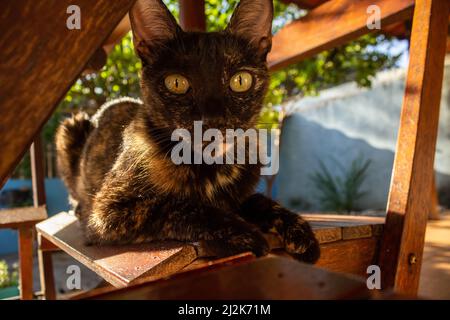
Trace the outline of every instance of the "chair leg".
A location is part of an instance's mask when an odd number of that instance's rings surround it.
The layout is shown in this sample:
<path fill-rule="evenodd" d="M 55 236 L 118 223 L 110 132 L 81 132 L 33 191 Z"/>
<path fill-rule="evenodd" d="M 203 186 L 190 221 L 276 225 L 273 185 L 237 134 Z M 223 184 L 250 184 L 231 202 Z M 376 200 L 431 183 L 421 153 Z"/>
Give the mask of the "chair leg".
<path fill-rule="evenodd" d="M 437 188 L 435 175 L 433 175 L 432 178 L 432 183 L 430 192 L 431 192 L 430 206 L 429 213 L 429 217 L 428 215 L 429 220 L 440 220 L 439 207 L 439 201 Z"/>
<path fill-rule="evenodd" d="M 46 300 L 55 300 L 56 298 L 55 286 L 53 268 L 52 251 L 45 249 L 49 247 L 48 242 L 41 234 L 38 234 L 38 239 L 39 245 L 38 254 L 39 266 L 40 278 L 41 290 Z"/>
<path fill-rule="evenodd" d="M 401 115 L 391 186 L 388 203 L 386 224 L 384 230 L 379 259 L 379 264 L 382 271 L 382 288 L 393 287 L 397 291 L 412 295 L 417 294 L 423 252 L 425 232 L 430 204 L 430 193 L 433 173 L 433 167 L 439 117 L 439 107 L 441 96 L 448 21 L 450 2 L 446 0 L 416 0 L 411 38 L 410 59 L 405 94 Z"/>
<path fill-rule="evenodd" d="M 19 272 L 20 282 L 20 299 L 25 300 L 29 300 L 33 299 L 33 229 L 30 227 L 23 227 L 19 229 L 19 262 L 20 268 Z"/>

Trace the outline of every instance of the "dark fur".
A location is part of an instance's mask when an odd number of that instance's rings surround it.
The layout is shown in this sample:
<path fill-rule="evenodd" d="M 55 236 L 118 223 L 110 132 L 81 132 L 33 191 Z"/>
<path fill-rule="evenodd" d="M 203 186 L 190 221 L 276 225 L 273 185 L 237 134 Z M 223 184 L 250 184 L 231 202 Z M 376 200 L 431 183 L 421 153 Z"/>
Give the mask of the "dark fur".
<path fill-rule="evenodd" d="M 58 161 L 61 174 L 69 190 L 89 242 L 100 244 L 126 243 L 168 239 L 200 243 L 203 250 L 213 255 L 222 256 L 250 250 L 259 256 L 267 253 L 269 248 L 261 232 L 277 232 L 283 238 L 287 251 L 302 260 L 313 262 L 319 257 L 318 244 L 309 226 L 300 216 L 285 209 L 272 200 L 261 195 L 251 195 L 259 179 L 260 166 L 255 165 L 176 165 L 170 160 L 171 132 L 178 127 L 192 130 L 194 120 L 204 120 L 204 131 L 209 127 L 223 130 L 237 128 L 247 129 L 255 125 L 260 112 L 269 77 L 265 58 L 270 47 L 270 35 L 256 33 L 249 25 L 256 20 L 255 10 L 261 10 L 259 20 L 271 21 L 271 16 L 260 17 L 272 10 L 270 0 L 242 0 L 227 30 L 219 33 L 196 33 L 182 32 L 159 0 L 138 0 L 131 14 L 136 49 L 143 62 L 142 79 L 141 83 L 143 104 L 126 99 L 104 106 L 91 121 L 82 113 L 62 123 L 57 134 Z M 230 77 L 239 70 L 246 70 L 254 76 L 254 86 L 246 93 L 233 93 L 228 86 Z M 174 95 L 164 87 L 164 77 L 172 73 L 184 74 L 189 80 L 191 87 L 185 95 Z M 143 28 L 142 23 L 156 20 L 153 31 L 152 27 Z"/>

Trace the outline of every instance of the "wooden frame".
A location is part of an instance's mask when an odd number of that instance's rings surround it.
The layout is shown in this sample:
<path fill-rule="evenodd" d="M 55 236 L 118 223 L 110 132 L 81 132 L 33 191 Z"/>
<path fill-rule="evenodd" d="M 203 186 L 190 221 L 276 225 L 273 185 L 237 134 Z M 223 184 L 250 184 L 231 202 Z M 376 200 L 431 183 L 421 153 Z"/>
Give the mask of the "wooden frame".
<path fill-rule="evenodd" d="M 430 203 L 429 191 L 433 180 L 434 173 L 433 168 L 438 125 L 444 63 L 446 48 L 447 31 L 450 2 L 446 0 L 417 0 L 414 13 L 413 26 L 411 38 L 410 57 L 405 93 L 401 115 L 397 146 L 387 210 L 387 219 L 379 259 L 380 266 L 383 271 L 383 287 L 394 286 L 396 290 L 411 294 L 417 293 L 418 288 L 426 225 Z"/>
<path fill-rule="evenodd" d="M 23 300 L 29 300 L 33 299 L 33 245 L 35 237 L 34 229 L 35 224 L 47 218 L 47 213 L 45 207 L 44 173 L 43 164 L 43 156 L 40 136 L 37 135 L 30 149 L 33 193 L 33 197 L 34 207 L 25 207 L 2 210 L 0 218 L 0 228 L 10 228 L 18 231 L 19 239 L 19 284 L 20 298 Z"/>
<path fill-rule="evenodd" d="M 5 183 L 9 173 L 13 170 L 23 156 L 35 137 L 72 84 L 84 69 L 90 58 L 101 45 L 133 5 L 135 0 L 77 0 L 77 4 L 82 10 L 81 30 L 70 30 L 65 23 L 68 17 L 67 9 L 73 2 L 68 0 L 55 1 L 50 7 L 46 1 L 34 2 L 24 0 L 0 1 L 0 28 L 3 32 L 0 38 L 0 49 L 3 61 L 0 65 L 0 81 L 2 85 L 0 97 L 0 113 L 2 117 L 2 124 L 0 128 L 0 144 L 2 148 L 2 161 L 0 161 L 0 187 Z M 21 32 L 11 26 L 20 26 Z"/>

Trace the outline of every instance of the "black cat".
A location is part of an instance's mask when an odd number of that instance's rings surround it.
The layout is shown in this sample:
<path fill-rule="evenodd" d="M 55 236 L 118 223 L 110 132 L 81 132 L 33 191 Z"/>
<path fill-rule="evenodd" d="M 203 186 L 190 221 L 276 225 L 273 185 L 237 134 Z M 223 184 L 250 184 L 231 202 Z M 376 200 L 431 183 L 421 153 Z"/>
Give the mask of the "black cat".
<path fill-rule="evenodd" d="M 106 104 L 91 120 L 84 112 L 64 121 L 58 129 L 56 140 L 60 172 L 69 190 L 76 211 L 84 228 L 87 242 L 99 244 L 114 244 L 167 239 L 199 243 L 203 251 L 218 256 L 230 255 L 250 250 L 258 256 L 267 254 L 269 248 L 262 232 L 275 231 L 282 237 L 286 250 L 300 260 L 315 262 L 319 256 L 319 247 L 309 225 L 299 216 L 260 194 L 252 194 L 259 179 L 260 166 L 248 164 L 198 165 L 174 164 L 168 155 L 173 145 L 171 134 L 177 127 L 192 131 L 194 121 L 201 120 L 205 128 L 230 129 L 249 129 L 256 125 L 268 84 L 269 76 L 266 64 L 266 57 L 271 47 L 271 25 L 273 17 L 273 0 L 242 0 L 236 9 L 226 30 L 215 33 L 183 32 L 161 0 L 138 0 L 130 12 L 135 48 L 143 64 L 141 79 L 142 102 L 125 99 Z"/>

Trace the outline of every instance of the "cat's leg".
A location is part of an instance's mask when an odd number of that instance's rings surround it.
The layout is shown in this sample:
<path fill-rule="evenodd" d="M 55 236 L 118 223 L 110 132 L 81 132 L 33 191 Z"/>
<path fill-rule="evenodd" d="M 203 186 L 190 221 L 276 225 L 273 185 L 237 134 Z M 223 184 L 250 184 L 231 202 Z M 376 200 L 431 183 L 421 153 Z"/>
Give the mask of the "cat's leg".
<path fill-rule="evenodd" d="M 152 239 L 170 239 L 188 242 L 197 242 L 197 246 L 199 253 L 203 256 L 215 256 L 222 257 L 250 251 L 257 256 L 262 256 L 267 254 L 269 250 L 269 245 L 260 230 L 254 225 L 247 222 L 238 215 L 226 212 L 214 207 L 194 204 L 175 202 L 169 202 L 160 208 L 161 213 L 149 221 L 145 234 L 151 235 Z"/>
<path fill-rule="evenodd" d="M 151 196 L 139 197 L 138 193 L 119 186 L 115 182 L 97 194 L 94 200 L 92 212 L 87 218 L 86 227 L 87 241 L 92 244 L 111 244 L 132 243 L 162 240 L 173 240 L 196 243 L 198 249 L 202 255 L 217 256 L 227 256 L 249 251 L 258 256 L 266 255 L 269 250 L 268 244 L 260 230 L 237 215 L 225 212 L 217 208 L 198 204 L 191 204 L 186 201 L 167 198 L 162 199 L 155 195 Z"/>
<path fill-rule="evenodd" d="M 314 235 L 310 226 L 301 216 L 283 207 L 275 201 L 261 194 L 254 194 L 247 199 L 241 206 L 240 215 L 249 222 L 258 226 L 264 232 L 269 232 L 274 231 L 280 235 L 283 240 L 284 246 L 286 251 L 298 259 L 303 261 L 312 263 L 318 260 L 320 256 L 320 250 L 318 242 Z"/>

